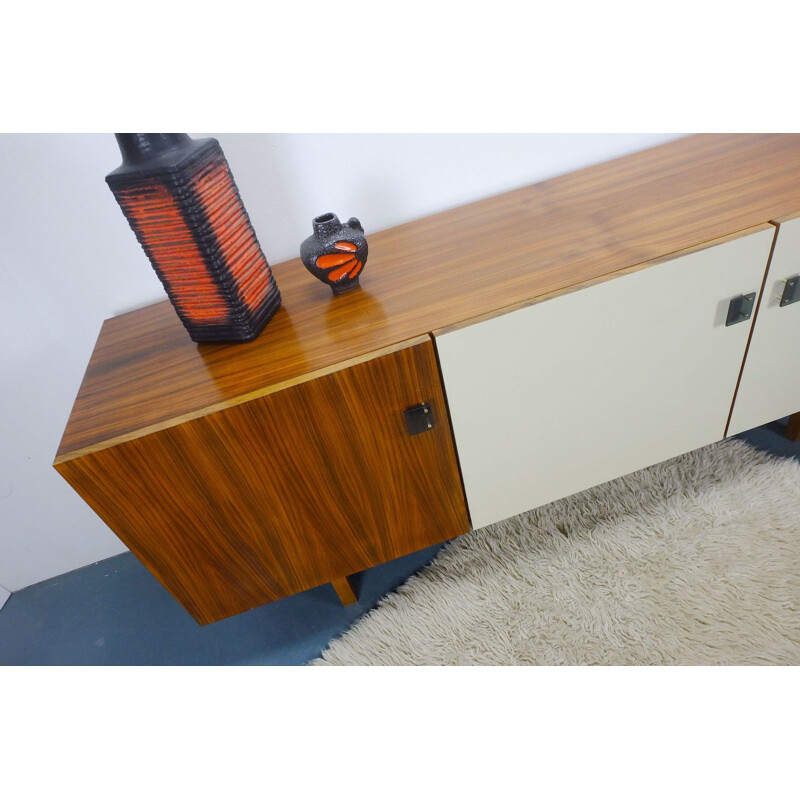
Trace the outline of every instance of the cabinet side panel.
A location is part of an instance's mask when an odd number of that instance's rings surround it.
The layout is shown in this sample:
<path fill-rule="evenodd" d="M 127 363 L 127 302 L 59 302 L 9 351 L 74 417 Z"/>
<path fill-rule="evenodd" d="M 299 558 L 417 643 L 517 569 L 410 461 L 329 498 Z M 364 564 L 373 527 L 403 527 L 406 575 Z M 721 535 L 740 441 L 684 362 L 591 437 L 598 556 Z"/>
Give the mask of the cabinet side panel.
<path fill-rule="evenodd" d="M 207 623 L 359 571 L 464 533 L 469 527 L 433 346 L 429 340 L 317 379 L 189 422 L 57 465 L 62 475 L 200 623 Z M 420 435 L 408 436 L 402 412 L 424 402 L 429 402 L 436 426 Z"/>
<path fill-rule="evenodd" d="M 733 435 L 800 411 L 800 369 L 797 364 L 800 350 L 800 301 L 782 307 L 781 302 L 786 280 L 800 275 L 800 217 L 780 224 L 763 295 L 754 324 L 753 331 L 731 417 L 728 435 Z"/>

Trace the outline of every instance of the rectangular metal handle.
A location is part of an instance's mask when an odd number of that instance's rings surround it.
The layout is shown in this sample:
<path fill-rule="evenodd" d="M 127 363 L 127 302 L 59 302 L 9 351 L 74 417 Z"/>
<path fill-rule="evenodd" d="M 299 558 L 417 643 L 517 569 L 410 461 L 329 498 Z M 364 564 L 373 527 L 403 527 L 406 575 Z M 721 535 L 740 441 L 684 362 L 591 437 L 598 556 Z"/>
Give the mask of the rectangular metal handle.
<path fill-rule="evenodd" d="M 730 326 L 747 320 L 751 318 L 756 296 L 756 292 L 746 294 L 733 298 L 730 302 L 726 322 L 726 326 Z"/>
<path fill-rule="evenodd" d="M 780 302 L 780 308 L 796 302 L 800 301 L 800 275 L 798 275 L 788 279 L 784 283 L 784 287 Z"/>
<path fill-rule="evenodd" d="M 410 408 L 403 412 L 407 431 L 410 436 L 418 435 L 427 431 L 435 427 L 435 423 L 432 409 L 429 403 L 425 402 L 417 406 Z"/>

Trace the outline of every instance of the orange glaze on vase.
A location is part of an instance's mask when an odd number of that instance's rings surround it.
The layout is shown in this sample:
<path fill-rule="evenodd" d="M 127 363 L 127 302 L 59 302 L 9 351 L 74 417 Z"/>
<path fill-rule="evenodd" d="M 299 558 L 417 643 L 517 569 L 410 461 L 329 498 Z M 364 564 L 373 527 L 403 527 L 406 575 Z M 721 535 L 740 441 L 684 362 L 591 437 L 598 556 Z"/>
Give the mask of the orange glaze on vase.
<path fill-rule="evenodd" d="M 211 164 L 194 177 L 191 184 L 197 195 L 204 210 L 210 227 L 214 232 L 222 256 L 228 265 L 233 280 L 239 287 L 239 292 L 243 302 L 252 311 L 256 310 L 269 292 L 272 278 L 270 268 L 257 240 L 246 212 L 238 197 L 238 193 L 228 166 L 224 161 Z"/>
<path fill-rule="evenodd" d="M 319 257 L 316 262 L 317 266 L 323 269 L 332 269 L 328 274 L 329 281 L 337 281 L 349 275 L 351 278 L 358 274 L 362 266 L 362 262 L 354 256 L 349 255 L 328 254 Z M 339 241 L 333 245 L 338 249 L 349 253 L 353 253 L 358 249 L 354 243 L 346 241 Z"/>

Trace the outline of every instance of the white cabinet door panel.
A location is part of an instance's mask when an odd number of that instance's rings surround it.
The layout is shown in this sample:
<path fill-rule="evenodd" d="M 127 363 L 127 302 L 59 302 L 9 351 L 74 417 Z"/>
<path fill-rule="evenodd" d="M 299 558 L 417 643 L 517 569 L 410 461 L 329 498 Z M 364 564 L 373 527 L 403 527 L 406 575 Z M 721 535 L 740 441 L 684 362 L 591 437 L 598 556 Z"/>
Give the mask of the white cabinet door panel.
<path fill-rule="evenodd" d="M 435 335 L 473 527 L 480 527 L 723 438 L 749 332 L 750 322 L 725 327 L 728 304 L 733 297 L 760 289 L 774 232 L 771 227 L 485 321 Z"/>
<path fill-rule="evenodd" d="M 728 435 L 733 435 L 800 411 L 800 301 L 781 307 L 780 301 L 784 288 L 784 280 L 800 275 L 800 218 L 780 224 L 761 303 L 754 324 L 753 332 L 733 410 Z"/>

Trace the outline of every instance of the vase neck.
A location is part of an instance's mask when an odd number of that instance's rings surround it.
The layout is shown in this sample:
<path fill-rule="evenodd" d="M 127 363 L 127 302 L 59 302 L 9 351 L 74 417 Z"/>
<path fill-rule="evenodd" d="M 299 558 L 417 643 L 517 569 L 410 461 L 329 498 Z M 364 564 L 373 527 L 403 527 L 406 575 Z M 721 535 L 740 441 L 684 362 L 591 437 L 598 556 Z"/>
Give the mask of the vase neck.
<path fill-rule="evenodd" d="M 186 133 L 114 133 L 123 158 L 123 165 L 141 164 L 154 159 L 166 152 L 186 147 L 194 141 Z"/>
<path fill-rule="evenodd" d="M 313 228 L 314 234 L 317 239 L 324 239 L 340 230 L 341 224 L 337 215 L 333 213 L 327 213 L 313 219 Z"/>

